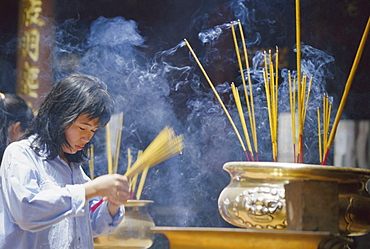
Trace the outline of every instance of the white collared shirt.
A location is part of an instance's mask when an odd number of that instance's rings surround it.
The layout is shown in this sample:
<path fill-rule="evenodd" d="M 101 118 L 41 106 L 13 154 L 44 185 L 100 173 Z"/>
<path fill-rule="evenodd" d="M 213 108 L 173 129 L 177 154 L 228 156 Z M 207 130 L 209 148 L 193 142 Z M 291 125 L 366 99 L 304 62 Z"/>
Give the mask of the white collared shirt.
<path fill-rule="evenodd" d="M 67 164 L 58 157 L 52 160 L 47 159 L 45 155 L 39 156 L 31 149 L 30 144 L 34 136 L 24 140 L 10 144 L 5 151 L 0 170 L 0 249 L 9 249 L 13 248 L 20 249 L 65 249 L 70 248 L 93 249 L 93 237 L 112 232 L 121 221 L 124 214 L 124 209 L 123 205 L 112 220 L 108 210 L 106 201 L 93 212 L 89 208 L 101 199 L 95 197 L 85 204 L 85 190 L 82 184 L 90 180 L 83 171 L 80 164 L 74 163 Z"/>

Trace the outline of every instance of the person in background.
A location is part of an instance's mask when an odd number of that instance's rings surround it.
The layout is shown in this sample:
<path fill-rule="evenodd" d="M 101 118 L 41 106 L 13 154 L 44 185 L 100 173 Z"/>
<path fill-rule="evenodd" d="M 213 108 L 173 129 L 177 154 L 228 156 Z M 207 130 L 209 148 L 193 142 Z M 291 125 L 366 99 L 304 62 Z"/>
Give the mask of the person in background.
<path fill-rule="evenodd" d="M 33 121 L 34 117 L 33 113 L 31 109 L 23 99 L 15 94 L 5 94 L 0 92 L 0 162 L 1 162 L 5 148 L 12 142 L 19 140 L 29 126 L 32 121 Z"/>
<path fill-rule="evenodd" d="M 109 122 L 113 109 L 113 101 L 107 90 L 107 86 L 98 78 L 84 74 L 74 73 L 64 78 L 54 85 L 42 104 L 32 125 L 25 135 L 25 139 L 10 144 L 5 150 L 0 170 L 0 249 L 14 248 L 21 249 L 31 248 L 44 249 L 69 248 L 94 249 L 93 237 L 113 232 L 124 216 L 124 206 L 129 196 L 128 182 L 126 177 L 118 174 L 109 174 L 100 176 L 91 181 L 85 173 L 80 165 L 87 160 L 87 152 L 89 148 L 89 143 L 95 133 Z M 103 198 L 104 202 L 95 209 L 91 208 Z"/>

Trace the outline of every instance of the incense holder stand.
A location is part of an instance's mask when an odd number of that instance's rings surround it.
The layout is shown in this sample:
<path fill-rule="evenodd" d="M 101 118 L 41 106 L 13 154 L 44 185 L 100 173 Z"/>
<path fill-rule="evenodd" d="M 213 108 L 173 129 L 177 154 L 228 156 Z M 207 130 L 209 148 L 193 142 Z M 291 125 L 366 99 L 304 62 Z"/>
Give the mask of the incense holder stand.
<path fill-rule="evenodd" d="M 104 249 L 107 248 L 143 249 L 151 247 L 153 243 L 154 239 L 154 234 L 149 230 L 156 225 L 155 224 L 147 209 L 147 205 L 154 202 L 150 200 L 129 200 L 125 205 L 125 215 L 121 223 L 117 227 L 113 233 L 105 235 L 100 236 L 94 239 L 94 248 Z"/>
<path fill-rule="evenodd" d="M 370 170 L 329 166 L 314 165 L 291 163 L 259 162 L 227 162 L 222 168 L 229 173 L 231 178 L 229 185 L 225 187 L 219 195 L 218 204 L 219 211 L 224 220 L 235 226 L 244 228 L 311 231 L 326 231 L 345 236 L 357 236 L 365 234 L 370 231 L 370 217 L 367 212 L 370 208 L 370 196 L 367 190 L 367 184 L 370 178 Z"/>

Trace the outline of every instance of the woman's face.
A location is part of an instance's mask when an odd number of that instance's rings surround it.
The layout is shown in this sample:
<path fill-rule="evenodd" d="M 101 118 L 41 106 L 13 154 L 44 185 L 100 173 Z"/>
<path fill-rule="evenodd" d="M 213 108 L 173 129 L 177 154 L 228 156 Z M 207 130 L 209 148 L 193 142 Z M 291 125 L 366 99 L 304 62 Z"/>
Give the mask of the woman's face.
<path fill-rule="evenodd" d="M 71 154 L 75 154 L 77 151 L 82 150 L 85 145 L 85 144 L 89 142 L 96 132 L 98 128 L 97 122 L 99 118 L 96 118 L 91 120 L 88 118 L 88 114 L 81 114 L 76 120 L 73 124 L 66 129 L 65 133 L 66 139 L 70 145 L 72 147 L 65 146 L 65 144 L 62 148 L 63 152 Z"/>

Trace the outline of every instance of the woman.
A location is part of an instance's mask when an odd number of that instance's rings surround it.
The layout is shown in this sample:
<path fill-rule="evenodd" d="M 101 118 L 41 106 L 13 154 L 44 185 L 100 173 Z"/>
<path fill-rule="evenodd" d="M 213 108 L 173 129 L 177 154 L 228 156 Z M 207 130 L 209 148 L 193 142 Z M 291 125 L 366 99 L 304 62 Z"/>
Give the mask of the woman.
<path fill-rule="evenodd" d="M 0 162 L 1 162 L 5 148 L 12 142 L 19 140 L 26 130 L 34 118 L 34 116 L 31 109 L 24 100 L 20 97 L 14 94 L 8 94 L 0 93 Z"/>
<path fill-rule="evenodd" d="M 104 175 L 92 180 L 87 177 L 81 167 L 81 163 L 87 160 L 87 151 L 89 147 L 89 142 L 96 132 L 107 124 L 113 110 L 113 102 L 104 83 L 95 77 L 81 74 L 73 74 L 66 77 L 53 86 L 50 92 L 46 97 L 30 130 L 25 135 L 26 139 L 10 144 L 5 151 L 0 172 L 1 191 L 0 196 L 0 248 L 6 249 L 13 248 L 46 248 L 72 248 L 93 249 L 93 236 L 112 232 L 123 218 L 124 209 L 123 205 L 127 200 L 129 195 L 127 178 L 118 174 Z M 106 201 L 93 212 L 90 208 L 103 197 Z"/>

